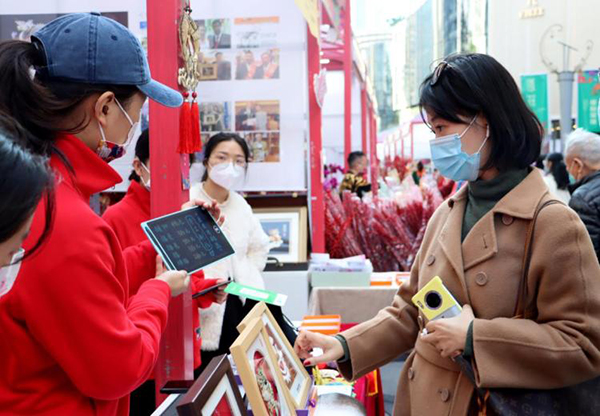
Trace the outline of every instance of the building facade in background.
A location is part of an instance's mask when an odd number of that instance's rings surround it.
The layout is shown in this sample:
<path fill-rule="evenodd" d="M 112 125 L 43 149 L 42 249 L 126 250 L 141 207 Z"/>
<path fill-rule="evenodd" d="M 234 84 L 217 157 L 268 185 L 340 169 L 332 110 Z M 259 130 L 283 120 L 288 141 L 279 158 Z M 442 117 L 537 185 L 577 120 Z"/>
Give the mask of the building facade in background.
<path fill-rule="evenodd" d="M 358 43 L 362 56 L 366 63 L 373 85 L 378 105 L 378 113 L 380 120 L 380 129 L 385 130 L 397 126 L 399 121 L 399 109 L 395 105 L 396 101 L 394 97 L 396 93 L 394 79 L 397 75 L 393 72 L 392 61 L 395 52 L 392 47 L 392 27 L 388 21 L 389 11 L 386 5 L 369 0 L 352 0 L 353 31 Z"/>
<path fill-rule="evenodd" d="M 446 56 L 461 52 L 487 52 L 487 0 L 426 0 L 416 12 L 404 18 L 397 20 L 393 26 L 393 49 L 401 52 L 395 59 L 395 68 L 401 72 L 395 74 L 400 79 L 401 90 L 399 95 L 396 99 L 398 108 L 403 112 L 401 120 L 409 120 L 414 116 L 419 96 L 419 87 L 424 78 L 430 73 L 436 64 Z"/>
<path fill-rule="evenodd" d="M 600 85 L 597 81 L 597 71 L 600 64 L 600 31 L 598 23 L 600 4 L 597 0 L 578 0 L 574 1 L 558 0 L 489 0 L 489 53 L 507 68 L 521 87 L 527 87 L 531 105 L 540 106 L 536 113 L 546 119 L 541 121 L 549 126 L 548 131 L 550 137 L 560 138 L 559 124 L 561 97 L 556 71 L 576 71 L 573 87 L 571 112 L 575 126 L 582 126 L 596 132 L 600 131 L 598 120 L 597 107 L 600 96 Z M 559 150 L 555 140 L 544 151 Z M 568 49 L 568 58 L 564 53 Z"/>

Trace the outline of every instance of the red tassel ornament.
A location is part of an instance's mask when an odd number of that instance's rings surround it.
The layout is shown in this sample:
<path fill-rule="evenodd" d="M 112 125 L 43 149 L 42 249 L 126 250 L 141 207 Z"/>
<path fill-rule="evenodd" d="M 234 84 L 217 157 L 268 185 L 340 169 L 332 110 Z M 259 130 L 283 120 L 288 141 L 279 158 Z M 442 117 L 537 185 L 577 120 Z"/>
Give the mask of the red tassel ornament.
<path fill-rule="evenodd" d="M 197 93 L 193 91 L 192 95 L 191 112 L 191 153 L 201 151 L 202 147 L 201 136 L 200 130 L 201 131 L 200 123 L 199 108 L 198 102 L 196 101 Z"/>
<path fill-rule="evenodd" d="M 191 111 L 191 105 L 187 98 L 189 97 L 189 93 L 185 92 L 187 93 L 183 93 L 184 98 L 184 102 L 180 110 L 180 138 L 178 147 L 177 152 L 181 154 L 189 154 L 192 147 L 192 127 L 191 120 L 192 116 Z"/>

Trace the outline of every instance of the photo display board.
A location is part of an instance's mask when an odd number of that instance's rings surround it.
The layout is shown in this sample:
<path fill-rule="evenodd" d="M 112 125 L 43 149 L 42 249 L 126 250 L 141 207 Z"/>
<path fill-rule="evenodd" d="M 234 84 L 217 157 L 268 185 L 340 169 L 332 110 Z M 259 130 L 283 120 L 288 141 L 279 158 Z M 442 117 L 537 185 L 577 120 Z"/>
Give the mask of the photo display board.
<path fill-rule="evenodd" d="M 247 142 L 250 152 L 250 162 L 245 183 L 239 190 L 248 191 L 303 191 L 307 189 L 306 175 L 307 99 L 306 23 L 300 11 L 293 0 L 284 0 L 276 2 L 221 0 L 204 2 L 201 7 L 195 7 L 192 1 L 192 16 L 199 28 L 200 46 L 200 66 L 201 80 L 197 88 L 200 111 L 202 142 L 206 143 L 210 137 L 219 132 L 236 132 Z M 202 160 L 203 154 L 198 154 L 196 160 Z"/>

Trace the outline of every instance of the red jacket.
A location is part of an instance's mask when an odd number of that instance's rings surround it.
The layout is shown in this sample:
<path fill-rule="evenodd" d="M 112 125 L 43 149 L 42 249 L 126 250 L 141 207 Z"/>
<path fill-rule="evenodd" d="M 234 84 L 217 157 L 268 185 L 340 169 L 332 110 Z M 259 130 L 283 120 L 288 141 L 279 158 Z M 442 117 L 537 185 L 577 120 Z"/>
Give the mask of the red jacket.
<path fill-rule="evenodd" d="M 140 225 L 141 223 L 151 219 L 150 212 L 150 193 L 147 189 L 136 182 L 132 181 L 125 197 L 119 202 L 107 209 L 103 216 L 106 222 L 113 228 L 122 247 L 124 249 L 148 240 Z M 198 308 L 207 308 L 213 303 L 215 299 L 212 293 L 198 298 L 192 304 L 194 307 L 194 368 L 198 368 L 201 363 L 201 351 L 200 322 Z M 192 275 L 191 285 L 194 293 L 216 284 L 217 279 L 205 279 L 202 271 Z M 148 278 L 155 277 L 153 272 Z"/>
<path fill-rule="evenodd" d="M 50 160 L 57 175 L 55 216 L 53 229 L 42 248 L 32 257 L 24 261 L 12 290 L 0 299 L 0 413 L 14 415 L 128 415 L 129 393 L 146 380 L 152 372 L 158 356 L 160 338 L 167 322 L 170 288 L 165 282 L 147 278 L 155 268 L 155 252 L 148 242 L 123 251 L 111 227 L 91 210 L 88 204 L 91 195 L 112 186 L 122 180 L 117 173 L 73 135 L 57 139 L 56 145 L 69 160 L 74 173 L 70 171 L 56 154 Z M 31 234 L 24 246 L 27 251 L 37 241 L 44 226 L 45 204 L 40 204 L 35 213 Z M 130 282 L 143 282 L 136 296 L 130 296 Z"/>

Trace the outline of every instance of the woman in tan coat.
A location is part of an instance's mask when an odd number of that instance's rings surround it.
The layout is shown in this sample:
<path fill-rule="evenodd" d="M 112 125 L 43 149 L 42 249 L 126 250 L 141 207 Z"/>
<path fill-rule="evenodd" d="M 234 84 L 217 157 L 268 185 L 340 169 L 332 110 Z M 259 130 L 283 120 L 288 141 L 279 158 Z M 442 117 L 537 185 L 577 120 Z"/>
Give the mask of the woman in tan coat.
<path fill-rule="evenodd" d="M 528 280 L 528 299 L 534 319 L 513 319 L 521 279 L 527 231 L 536 211 L 547 201 L 555 199 L 549 192 L 538 170 L 528 167 L 538 158 L 543 130 L 535 115 L 527 108 L 511 75 L 494 59 L 484 54 L 456 55 L 441 63 L 422 84 L 420 104 L 436 137 L 431 143 L 433 161 L 444 177 L 470 182 L 439 208 L 432 218 L 407 284 L 402 285 L 393 303 L 371 320 L 333 337 L 303 332 L 296 341 L 296 349 L 307 365 L 337 360 L 344 377 L 355 379 L 412 349 L 401 374 L 393 415 L 435 416 L 442 415 L 463 416 L 477 413 L 478 408 L 474 386 L 451 358 L 462 354 L 473 362 L 479 388 L 511 387 L 515 388 L 552 389 L 580 383 L 600 375 L 600 268 L 587 232 L 577 215 L 563 204 L 550 205 L 541 210 L 536 222 Z M 411 301 L 412 296 L 435 276 L 439 276 L 464 309 L 459 316 L 427 323 Z M 310 353 L 315 346 L 324 350 L 322 357 L 312 357 Z M 424 324 L 428 334 L 421 333 Z"/>

